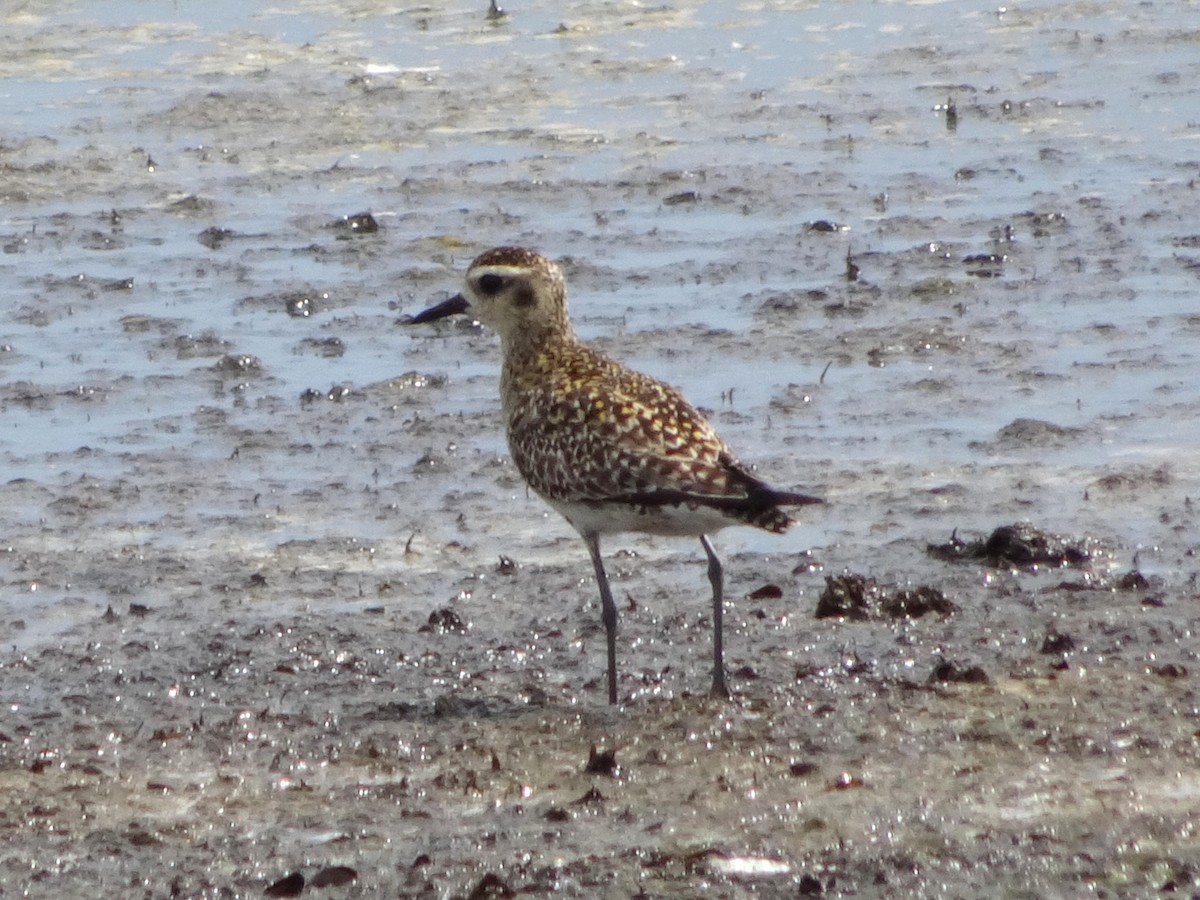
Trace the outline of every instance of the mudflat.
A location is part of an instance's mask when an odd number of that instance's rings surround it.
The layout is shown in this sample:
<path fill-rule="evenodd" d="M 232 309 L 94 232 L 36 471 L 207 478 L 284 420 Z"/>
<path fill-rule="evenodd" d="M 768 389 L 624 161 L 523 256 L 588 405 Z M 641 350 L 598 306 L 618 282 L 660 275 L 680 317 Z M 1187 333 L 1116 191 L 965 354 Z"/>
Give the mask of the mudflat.
<path fill-rule="evenodd" d="M 335 1 L 275 8 L 60 4 L 1 12 L 6 48 L 0 66 L 0 626 L 0 893 L 29 896 L 794 897 L 1118 897 L 1198 890 L 1197 497 L 1200 487 L 1196 287 L 1200 275 L 1194 61 L 1200 14 L 1187 5 L 1049 3 L 980 11 L 958 4 L 632 4 L 418 7 Z M 405 317 L 454 292 L 471 257 L 495 244 L 532 245 L 563 264 L 579 333 L 621 361 L 678 386 L 771 483 L 827 498 L 785 536 L 723 531 L 730 702 L 707 698 L 711 633 L 703 556 L 696 542 L 637 537 L 605 543 L 621 626 L 619 706 L 606 705 L 604 639 L 589 561 L 576 535 L 527 490 L 508 459 L 498 412 L 496 338 L 468 322 L 409 328 Z"/>

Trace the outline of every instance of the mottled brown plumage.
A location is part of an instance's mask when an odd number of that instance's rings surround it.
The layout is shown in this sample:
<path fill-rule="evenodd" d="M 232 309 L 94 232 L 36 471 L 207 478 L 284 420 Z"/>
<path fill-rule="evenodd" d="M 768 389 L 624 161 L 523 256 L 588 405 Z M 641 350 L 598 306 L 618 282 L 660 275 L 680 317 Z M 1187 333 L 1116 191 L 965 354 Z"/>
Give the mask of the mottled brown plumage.
<path fill-rule="evenodd" d="M 576 340 L 548 342 L 526 354 L 518 350 L 506 355 L 501 384 L 509 446 L 516 466 L 533 489 L 547 500 L 571 503 L 624 504 L 639 508 L 644 519 L 629 529 L 674 532 L 679 529 L 650 525 L 652 507 L 661 506 L 717 509 L 737 521 L 782 533 L 792 521 L 778 506 L 787 497 L 767 487 L 736 462 L 732 452 L 711 426 L 674 388 L 622 366 Z M 683 527 L 686 534 L 696 533 L 694 527 Z"/>
<path fill-rule="evenodd" d="M 706 535 L 729 525 L 747 524 L 780 534 L 793 522 L 781 507 L 820 503 L 820 499 L 774 489 L 745 469 L 705 418 L 673 387 L 625 367 L 582 343 L 575 335 L 568 316 L 564 281 L 559 267 L 538 253 L 523 248 L 499 247 L 481 254 L 469 267 L 463 293 L 413 318 L 414 324 L 468 311 L 499 334 L 504 348 L 501 397 L 512 459 L 528 484 L 578 530 L 590 549 L 602 597 L 609 648 L 609 700 L 616 703 L 615 631 L 616 613 L 599 552 L 599 535 L 630 531 L 699 537 L 709 558 L 709 574 L 714 590 L 714 694 L 727 694 L 721 655 L 721 566 Z"/>

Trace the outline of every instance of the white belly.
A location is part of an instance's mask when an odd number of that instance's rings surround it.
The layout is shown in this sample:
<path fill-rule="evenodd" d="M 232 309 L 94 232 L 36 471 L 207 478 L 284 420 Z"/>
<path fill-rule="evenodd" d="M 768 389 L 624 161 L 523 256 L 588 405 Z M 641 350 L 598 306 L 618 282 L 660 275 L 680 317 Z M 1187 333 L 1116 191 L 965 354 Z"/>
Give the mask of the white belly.
<path fill-rule="evenodd" d="M 639 507 L 607 503 L 580 503 L 546 499 L 547 503 L 558 512 L 580 533 L 601 535 L 628 532 L 639 532 L 667 536 L 698 536 L 714 533 L 722 528 L 742 523 L 725 513 L 706 507 L 689 508 L 686 504 L 675 506 Z"/>

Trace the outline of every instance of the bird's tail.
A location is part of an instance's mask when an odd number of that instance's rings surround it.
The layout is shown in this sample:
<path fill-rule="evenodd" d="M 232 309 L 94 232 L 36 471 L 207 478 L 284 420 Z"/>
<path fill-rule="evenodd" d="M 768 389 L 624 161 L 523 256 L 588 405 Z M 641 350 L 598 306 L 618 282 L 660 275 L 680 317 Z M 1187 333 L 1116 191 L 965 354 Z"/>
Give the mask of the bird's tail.
<path fill-rule="evenodd" d="M 776 490 L 760 483 L 759 490 L 751 492 L 750 499 L 754 505 L 745 510 L 747 523 L 774 533 L 783 533 L 796 521 L 784 511 L 783 507 L 793 507 L 824 504 L 825 500 L 813 496 L 792 492 Z"/>

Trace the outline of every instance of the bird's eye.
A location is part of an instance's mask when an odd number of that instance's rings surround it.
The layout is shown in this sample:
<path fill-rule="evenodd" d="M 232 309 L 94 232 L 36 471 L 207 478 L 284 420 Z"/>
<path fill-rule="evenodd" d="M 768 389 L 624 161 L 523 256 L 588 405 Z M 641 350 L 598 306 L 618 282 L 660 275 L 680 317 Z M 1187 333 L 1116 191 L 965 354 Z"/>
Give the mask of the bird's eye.
<path fill-rule="evenodd" d="M 481 293 L 488 296 L 493 296 L 500 292 L 504 285 L 504 279 L 498 275 L 490 273 L 481 276 L 478 281 L 478 287 Z"/>

